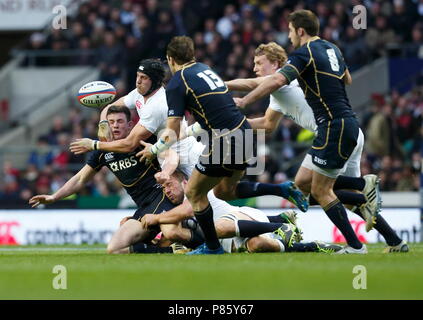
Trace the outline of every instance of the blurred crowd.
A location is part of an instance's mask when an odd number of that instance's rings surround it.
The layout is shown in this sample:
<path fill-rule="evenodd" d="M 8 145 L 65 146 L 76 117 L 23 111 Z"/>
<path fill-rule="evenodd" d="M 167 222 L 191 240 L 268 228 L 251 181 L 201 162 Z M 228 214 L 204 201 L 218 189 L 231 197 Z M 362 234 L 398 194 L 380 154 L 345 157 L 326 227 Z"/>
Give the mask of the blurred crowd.
<path fill-rule="evenodd" d="M 172 36 L 187 34 L 193 37 L 196 47 L 197 60 L 209 64 L 226 80 L 253 76 L 253 57 L 255 48 L 262 42 L 276 41 L 290 52 L 287 16 L 293 9 L 305 8 L 314 10 L 320 18 L 322 38 L 336 43 L 342 50 L 349 68 L 353 71 L 396 48 L 396 44 L 407 44 L 406 56 L 423 58 L 423 1 L 409 0 L 294 1 L 290 0 L 261 1 L 151 0 L 138 0 L 110 1 L 90 0 L 82 4 L 73 18 L 69 18 L 67 30 L 51 30 L 47 36 L 41 33 L 32 33 L 27 48 L 31 50 L 48 49 L 60 52 L 67 49 L 79 49 L 79 54 L 71 56 L 39 57 L 25 63 L 39 65 L 94 65 L 101 69 L 101 79 L 114 84 L 121 96 L 134 88 L 136 72 L 140 59 L 154 57 L 165 58 L 165 48 Z M 366 139 L 365 151 L 362 160 L 362 174 L 376 173 L 382 178 L 382 191 L 397 191 L 418 190 L 421 161 L 421 146 L 423 102 L 423 82 L 419 82 L 409 94 L 401 95 L 395 91 L 385 96 L 375 94 L 372 98 L 372 105 L 363 117 L 362 126 Z M 50 133 L 39 138 L 37 146 L 29 157 L 27 167 L 21 171 L 13 167 L 13 163 L 5 162 L 0 177 L 0 200 L 13 198 L 26 200 L 33 195 L 54 192 L 84 164 L 85 157 L 72 155 L 68 150 L 69 140 L 81 137 L 96 138 L 98 114 L 89 119 L 83 118 L 76 107 L 66 121 L 60 117 L 55 118 L 53 128 Z M 313 138 L 311 133 L 298 127 L 289 120 L 283 119 L 277 131 L 266 139 L 267 145 L 261 145 L 260 153 L 266 163 L 265 174 L 249 178 L 253 180 L 278 183 L 293 178 L 304 153 Z M 114 177 L 104 168 L 82 194 L 105 196 L 122 192 Z M 352 7 L 361 3 L 367 7 L 367 31 L 352 28 Z M 247 115 L 252 116 L 262 113 L 267 104 L 263 101 L 250 108 Z"/>
<path fill-rule="evenodd" d="M 352 0 L 348 1 L 306 0 L 235 0 L 231 1 L 189 0 L 138 0 L 110 1 L 90 0 L 81 5 L 76 15 L 69 18 L 67 30 L 51 28 L 47 37 L 41 33 L 33 33 L 26 48 L 32 50 L 48 49 L 59 53 L 71 48 L 79 50 L 77 55 L 71 56 L 63 55 L 37 58 L 26 62 L 38 65 L 97 65 L 102 71 L 102 80 L 110 82 L 124 91 L 130 90 L 133 86 L 137 67 L 140 59 L 155 57 L 164 59 L 166 45 L 173 36 L 188 34 L 195 40 L 197 60 L 210 65 L 226 80 L 252 76 L 254 50 L 260 43 L 274 41 L 290 51 L 287 16 L 292 10 L 304 8 L 313 10 L 319 16 L 321 28 L 321 37 L 335 43 L 341 48 L 351 71 L 355 70 L 376 58 L 385 55 L 398 44 L 407 44 L 406 56 L 423 56 L 423 3 L 417 0 Z M 366 30 L 356 29 L 352 26 L 354 18 L 353 7 L 360 4 L 367 6 Z"/>

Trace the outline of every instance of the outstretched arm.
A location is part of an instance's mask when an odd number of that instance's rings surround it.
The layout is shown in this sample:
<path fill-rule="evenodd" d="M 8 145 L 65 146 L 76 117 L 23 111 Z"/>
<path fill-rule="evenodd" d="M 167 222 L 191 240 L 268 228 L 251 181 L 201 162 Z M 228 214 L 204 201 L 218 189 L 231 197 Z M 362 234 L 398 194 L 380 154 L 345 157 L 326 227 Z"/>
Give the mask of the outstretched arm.
<path fill-rule="evenodd" d="M 140 158 L 140 162 L 145 160 L 150 161 L 156 157 L 159 154 L 170 148 L 179 138 L 180 132 L 180 128 L 182 117 L 168 117 L 167 122 L 167 126 L 163 133 L 161 134 L 159 139 L 154 145 L 146 147 L 135 155 Z"/>
<path fill-rule="evenodd" d="M 266 77 L 259 77 L 257 78 L 237 79 L 226 81 L 225 83 L 230 91 L 250 91 L 254 89 L 259 85 L 262 83 L 265 78 Z"/>
<path fill-rule="evenodd" d="M 143 125 L 137 124 L 131 131 L 129 135 L 124 139 L 117 140 L 109 142 L 106 142 L 94 140 L 88 138 L 78 139 L 70 144 L 70 151 L 76 154 L 80 154 L 94 150 L 101 150 L 111 152 L 126 153 L 134 151 L 139 145 L 140 140 L 145 141 L 153 134 L 147 130 Z"/>
<path fill-rule="evenodd" d="M 252 91 L 248 94 L 242 98 L 236 101 L 238 107 L 242 108 L 270 94 L 279 88 L 288 83 L 287 79 L 285 77 L 281 72 L 277 72 L 269 76 L 264 78 L 264 80 Z"/>
<path fill-rule="evenodd" d="M 163 224 L 177 224 L 182 221 L 186 219 L 194 216 L 194 213 L 192 209 L 191 205 L 186 198 L 183 203 L 176 207 L 166 212 L 159 214 L 145 214 L 141 220 L 142 227 L 146 229 L 154 225 Z"/>
<path fill-rule="evenodd" d="M 91 166 L 85 165 L 81 170 L 70 179 L 59 189 L 55 193 L 51 195 L 37 195 L 33 197 L 29 200 L 29 204 L 33 206 L 31 207 L 36 207 L 40 204 L 49 204 L 55 202 L 75 193 L 81 190 L 86 184 L 89 181 L 93 178 L 96 172 Z"/>
<path fill-rule="evenodd" d="M 277 127 L 282 117 L 282 113 L 276 111 L 268 107 L 264 116 L 262 117 L 251 119 L 247 119 L 253 129 L 265 129 L 266 133 L 270 133 L 274 131 Z"/>

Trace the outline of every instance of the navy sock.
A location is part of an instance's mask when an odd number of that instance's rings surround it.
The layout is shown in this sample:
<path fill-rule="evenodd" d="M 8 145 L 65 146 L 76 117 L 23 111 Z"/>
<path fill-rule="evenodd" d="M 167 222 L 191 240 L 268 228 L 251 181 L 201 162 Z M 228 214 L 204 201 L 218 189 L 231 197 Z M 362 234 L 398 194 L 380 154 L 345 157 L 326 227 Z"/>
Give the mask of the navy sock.
<path fill-rule="evenodd" d="M 345 238 L 349 246 L 355 249 L 360 249 L 362 246 L 361 242 L 358 240 L 357 236 L 352 228 L 351 224 L 349 222 L 347 214 L 345 209 L 340 201 L 337 199 L 330 203 L 324 208 L 323 208 L 329 218 L 341 232 Z"/>
<path fill-rule="evenodd" d="M 273 195 L 282 197 L 286 198 L 290 196 L 288 190 L 285 190 L 284 185 L 274 184 L 265 183 L 253 182 L 242 181 L 237 184 L 236 189 L 236 197 L 241 199 L 242 198 L 247 198 L 266 195 Z"/>
<path fill-rule="evenodd" d="M 285 251 L 286 252 L 317 252 L 318 250 L 316 243 L 312 242 L 308 243 L 293 243 L 291 247 L 287 248 L 286 246 Z"/>
<path fill-rule="evenodd" d="M 359 206 L 366 202 L 367 201 L 364 195 L 364 194 L 349 191 L 339 190 L 334 191 L 334 192 L 342 204 L 347 204 L 352 205 Z M 311 194 L 309 200 L 309 204 L 312 205 L 318 205 L 318 203 Z"/>
<path fill-rule="evenodd" d="M 363 190 L 365 186 L 365 182 L 364 178 L 360 177 L 359 177 L 338 176 L 333 187 L 333 190 L 342 189 L 350 189 L 362 191 Z"/>
<path fill-rule="evenodd" d="M 289 223 L 289 221 L 280 215 L 276 215 L 274 216 L 268 216 L 269 222 L 276 223 Z"/>
<path fill-rule="evenodd" d="M 374 229 L 378 231 L 384 238 L 386 242 L 389 246 L 395 246 L 399 244 L 402 240 L 389 225 L 385 219 L 379 214 L 376 217 L 376 223 L 374 227 Z M 364 218 L 359 208 L 357 208 L 354 212 L 362 218 L 364 219 Z"/>
<path fill-rule="evenodd" d="M 249 238 L 257 236 L 261 234 L 262 234 L 275 231 L 277 229 L 282 226 L 282 223 L 275 223 L 261 222 L 246 220 L 238 220 L 238 224 L 239 236 L 242 237 Z"/>
<path fill-rule="evenodd" d="M 204 243 L 204 237 L 202 237 L 199 233 L 199 232 L 192 230 L 190 230 L 191 234 L 191 237 L 189 241 L 188 242 L 184 242 L 183 245 L 184 245 L 188 248 L 194 249 L 198 247 L 200 245 Z"/>
<path fill-rule="evenodd" d="M 153 245 L 149 245 L 142 242 L 139 242 L 134 244 L 129 247 L 130 251 L 130 253 L 173 253 L 173 252 L 172 248 L 168 247 L 158 247 Z"/>
<path fill-rule="evenodd" d="M 194 212 L 196 218 L 204 234 L 206 244 L 209 249 L 214 250 L 220 248 L 220 243 L 217 237 L 213 217 L 213 210 L 209 203 L 208 205 L 203 211 Z"/>

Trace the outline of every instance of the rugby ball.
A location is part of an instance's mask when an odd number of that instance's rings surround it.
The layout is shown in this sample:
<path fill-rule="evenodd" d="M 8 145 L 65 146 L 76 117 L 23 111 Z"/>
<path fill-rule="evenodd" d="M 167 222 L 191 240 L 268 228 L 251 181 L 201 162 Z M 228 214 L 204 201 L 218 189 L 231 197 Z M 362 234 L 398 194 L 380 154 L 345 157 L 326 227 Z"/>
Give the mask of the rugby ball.
<path fill-rule="evenodd" d="M 78 101 L 83 105 L 88 107 L 99 108 L 103 107 L 111 103 L 114 99 L 116 95 L 116 90 L 113 85 L 107 82 L 101 81 L 94 81 L 88 83 L 84 85 L 79 89 L 78 96 Z"/>

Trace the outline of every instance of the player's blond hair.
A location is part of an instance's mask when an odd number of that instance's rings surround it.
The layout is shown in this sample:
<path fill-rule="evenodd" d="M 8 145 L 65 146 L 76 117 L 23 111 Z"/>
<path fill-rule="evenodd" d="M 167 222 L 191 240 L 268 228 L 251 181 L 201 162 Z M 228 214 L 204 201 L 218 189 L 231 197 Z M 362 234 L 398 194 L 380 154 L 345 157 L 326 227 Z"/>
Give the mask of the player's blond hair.
<path fill-rule="evenodd" d="M 272 63 L 277 62 L 279 67 L 283 66 L 287 60 L 287 54 L 285 50 L 279 45 L 275 42 L 271 42 L 266 44 L 262 44 L 257 47 L 255 51 L 255 56 L 258 56 L 265 55 L 268 60 Z"/>

